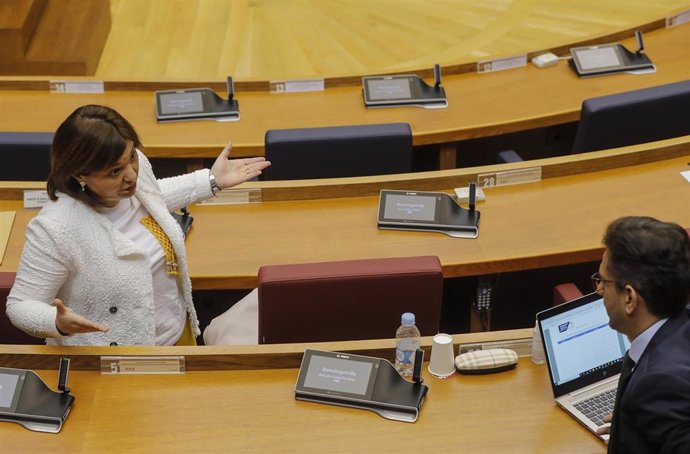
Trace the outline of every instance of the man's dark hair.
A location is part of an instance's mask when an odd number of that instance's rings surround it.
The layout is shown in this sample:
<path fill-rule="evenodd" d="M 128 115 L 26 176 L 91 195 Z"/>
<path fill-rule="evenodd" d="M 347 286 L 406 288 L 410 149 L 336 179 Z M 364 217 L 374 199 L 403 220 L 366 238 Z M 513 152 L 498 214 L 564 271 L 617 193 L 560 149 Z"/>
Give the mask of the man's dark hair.
<path fill-rule="evenodd" d="M 51 168 L 47 183 L 48 194 L 51 200 L 57 200 L 57 192 L 62 192 L 91 206 L 96 207 L 103 204 L 99 196 L 89 190 L 83 191 L 74 176 L 81 175 L 89 175 L 90 173 L 103 170 L 115 164 L 122 156 L 129 141 L 133 142 L 134 148 L 141 149 L 142 145 L 136 132 L 130 123 L 116 111 L 108 107 L 97 105 L 85 105 L 75 110 L 58 128 L 55 134 L 51 148 Z"/>
<path fill-rule="evenodd" d="M 659 317 L 673 317 L 681 313 L 687 305 L 690 286 L 690 238 L 685 229 L 674 223 L 663 222 L 650 217 L 624 217 L 611 222 L 602 240 L 608 251 L 608 269 L 619 288 L 629 284 L 642 296 L 650 312 Z"/>

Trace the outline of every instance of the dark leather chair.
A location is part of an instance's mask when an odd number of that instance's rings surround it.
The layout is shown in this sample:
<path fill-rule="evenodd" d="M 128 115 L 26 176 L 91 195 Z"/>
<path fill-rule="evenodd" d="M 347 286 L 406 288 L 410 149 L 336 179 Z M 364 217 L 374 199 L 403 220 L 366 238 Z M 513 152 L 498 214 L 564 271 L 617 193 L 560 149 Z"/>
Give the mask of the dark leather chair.
<path fill-rule="evenodd" d="M 683 136 L 690 135 L 690 121 L 688 121 L 688 110 L 690 106 L 690 80 L 590 99 L 583 101 L 579 122 L 572 153 L 578 153 L 615 148 Z M 498 162 L 510 162 L 523 161 L 514 150 L 506 150 L 498 153 Z"/>
<path fill-rule="evenodd" d="M 389 124 L 274 130 L 267 131 L 265 137 L 265 155 L 272 165 L 262 174 L 265 180 L 288 180 L 364 176 L 412 172 L 412 133 L 408 123 L 393 123 Z"/>
<path fill-rule="evenodd" d="M 288 265 L 264 266 L 259 269 L 258 297 L 259 301 L 258 320 L 259 343 L 264 344 L 394 338 L 403 312 L 413 312 L 416 316 L 416 324 L 423 336 L 436 335 L 439 329 L 443 288 L 443 278 L 440 262 L 436 256 L 420 256 Z"/>
<path fill-rule="evenodd" d="M 16 273 L 6 272 L 0 272 L 0 344 L 24 344 L 37 345 L 46 343 L 43 339 L 38 338 L 28 335 L 14 326 L 6 315 L 6 303 L 10 290 L 14 283 Z"/>
<path fill-rule="evenodd" d="M 29 133 L 19 132 L 0 132 L 0 180 L 7 181 L 46 181 L 50 170 L 50 149 L 54 134 L 45 132 L 33 132 Z"/>

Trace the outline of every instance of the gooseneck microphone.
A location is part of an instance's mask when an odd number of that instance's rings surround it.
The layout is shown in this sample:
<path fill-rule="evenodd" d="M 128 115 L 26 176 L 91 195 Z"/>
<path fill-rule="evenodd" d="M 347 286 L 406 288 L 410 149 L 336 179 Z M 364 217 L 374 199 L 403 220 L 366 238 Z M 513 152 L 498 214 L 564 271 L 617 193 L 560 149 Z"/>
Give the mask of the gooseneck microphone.
<path fill-rule="evenodd" d="M 59 371 L 58 376 L 58 390 L 59 390 L 66 394 L 70 394 L 70 390 L 67 386 L 68 376 L 69 371 L 70 359 L 66 357 L 60 359 Z"/>
<path fill-rule="evenodd" d="M 439 64 L 435 64 L 434 67 L 434 73 L 435 83 L 434 87 L 437 89 L 441 87 L 441 68 Z"/>
<path fill-rule="evenodd" d="M 412 378 L 414 383 L 419 384 L 423 383 L 423 379 L 421 377 L 421 373 L 424 356 L 424 351 L 421 349 L 417 349 L 415 352 L 414 366 L 413 371 L 413 376 Z"/>
<path fill-rule="evenodd" d="M 227 79 L 227 83 L 228 101 L 232 102 L 234 98 L 234 82 L 232 76 L 228 76 Z"/>
<path fill-rule="evenodd" d="M 636 32 L 635 30 L 635 35 L 637 43 L 638 48 L 636 52 L 638 54 L 642 53 L 644 49 L 644 45 L 641 31 L 637 30 Z"/>

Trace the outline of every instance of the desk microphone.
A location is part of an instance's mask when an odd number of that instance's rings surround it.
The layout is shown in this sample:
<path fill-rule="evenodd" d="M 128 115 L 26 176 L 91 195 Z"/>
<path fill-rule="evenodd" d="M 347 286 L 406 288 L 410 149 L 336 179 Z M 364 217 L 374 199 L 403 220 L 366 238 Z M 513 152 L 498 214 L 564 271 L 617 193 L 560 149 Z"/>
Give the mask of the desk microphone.
<path fill-rule="evenodd" d="M 470 212 L 475 210 L 476 202 L 476 183 L 474 182 L 470 182 L 469 185 L 469 198 L 468 200 L 469 204 L 469 208 Z"/>
<path fill-rule="evenodd" d="M 413 371 L 413 376 L 412 378 L 414 383 L 418 384 L 422 384 L 423 380 L 421 377 L 421 373 L 424 356 L 424 351 L 421 349 L 417 349 L 415 352 L 414 366 Z"/>
<path fill-rule="evenodd" d="M 441 68 L 439 64 L 435 64 L 434 67 L 434 73 L 435 83 L 434 88 L 437 89 L 441 87 Z"/>
<path fill-rule="evenodd" d="M 234 84 L 232 76 L 228 76 L 227 79 L 227 84 L 228 100 L 232 105 L 232 102 L 234 98 Z"/>
<path fill-rule="evenodd" d="M 638 50 L 637 48 L 636 54 L 641 54 L 644 49 L 643 39 L 642 36 L 642 32 L 638 30 L 636 32 L 635 30 L 635 35 L 637 42 Z"/>

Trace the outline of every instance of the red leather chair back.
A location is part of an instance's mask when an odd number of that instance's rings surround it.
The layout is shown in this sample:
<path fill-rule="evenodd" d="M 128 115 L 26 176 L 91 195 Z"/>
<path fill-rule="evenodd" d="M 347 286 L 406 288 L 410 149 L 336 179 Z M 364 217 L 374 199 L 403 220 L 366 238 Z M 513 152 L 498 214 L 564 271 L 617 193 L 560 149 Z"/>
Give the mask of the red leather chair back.
<path fill-rule="evenodd" d="M 400 323 L 401 314 L 405 312 L 415 312 L 417 325 L 423 337 L 436 334 L 439 328 L 443 286 L 443 277 L 440 263 L 437 257 L 423 256 L 287 265 L 265 266 L 259 269 L 259 343 L 264 344 L 393 338 Z"/>

